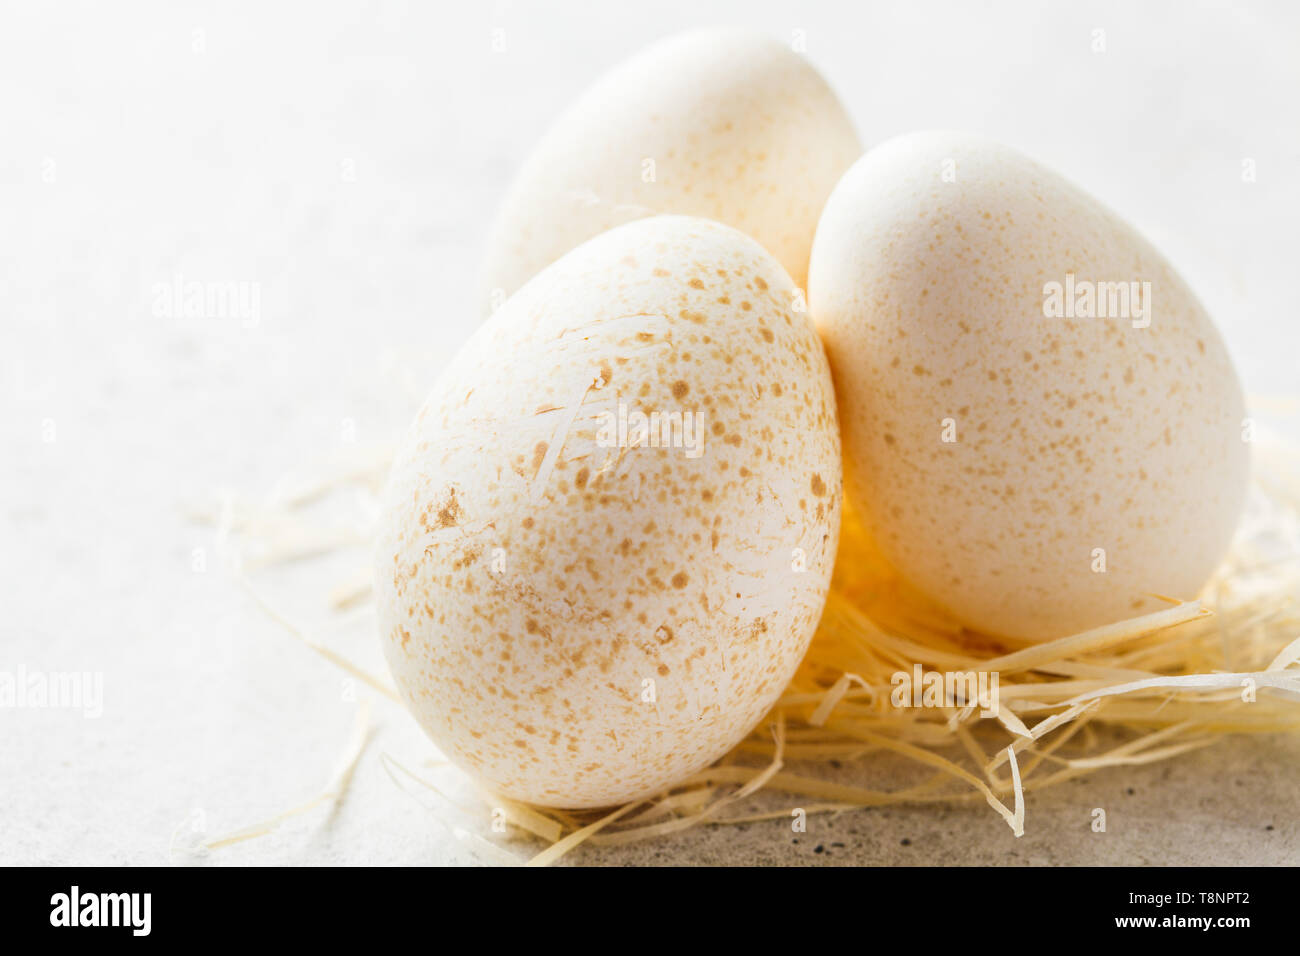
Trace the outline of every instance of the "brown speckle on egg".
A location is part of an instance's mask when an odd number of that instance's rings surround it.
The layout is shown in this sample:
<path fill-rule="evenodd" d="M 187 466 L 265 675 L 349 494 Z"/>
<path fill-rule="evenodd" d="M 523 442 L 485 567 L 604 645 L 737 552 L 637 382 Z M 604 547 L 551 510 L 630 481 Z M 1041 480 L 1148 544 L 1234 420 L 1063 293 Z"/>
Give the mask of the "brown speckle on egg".
<path fill-rule="evenodd" d="M 1225 551 L 1243 502 L 1249 451 L 1239 435 L 1244 409 L 1240 386 L 1221 340 L 1196 296 L 1157 250 L 1120 218 L 1071 183 L 1005 146 L 968 134 L 917 132 L 876 146 L 843 177 L 823 212 L 809 275 L 809 300 L 834 373 L 843 432 L 849 500 L 886 559 L 906 582 L 971 628 L 1033 641 L 1060 637 L 1162 607 L 1155 594 L 1193 600 Z M 1103 288 L 1137 282 L 1133 300 L 1148 315 L 1054 311 L 1049 296 L 1078 282 Z M 1088 557 L 1103 546 L 1109 558 L 1104 574 L 1094 570 Z M 956 182 L 936 179 L 945 161 L 962 170 Z M 935 428 L 960 408 L 952 432 Z"/>
<path fill-rule="evenodd" d="M 794 283 L 775 260 L 742 233 L 706 220 L 663 215 L 615 228 L 562 258 L 502 306 L 445 369 L 398 457 L 383 501 L 376 592 L 386 656 L 401 698 L 447 757 L 507 797 L 553 806 L 598 807 L 643 797 L 705 766 L 734 746 L 773 705 L 804 653 L 824 604 L 838 539 L 841 472 L 834 394 L 823 351 L 806 315 L 792 311 Z M 663 418 L 633 436 L 624 411 Z M 789 555 L 797 548 L 806 554 L 806 573 L 789 574 Z M 645 697 L 645 680 L 655 680 L 653 699 Z"/>

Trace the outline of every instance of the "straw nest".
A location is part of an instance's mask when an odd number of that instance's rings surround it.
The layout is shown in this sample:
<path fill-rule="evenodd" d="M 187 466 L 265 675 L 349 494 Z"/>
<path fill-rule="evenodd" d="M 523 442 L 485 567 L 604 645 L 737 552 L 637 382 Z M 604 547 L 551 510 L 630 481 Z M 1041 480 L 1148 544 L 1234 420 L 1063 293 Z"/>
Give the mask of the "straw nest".
<path fill-rule="evenodd" d="M 752 734 L 722 760 L 648 800 L 604 811 L 575 813 L 522 805 L 485 792 L 481 814 L 498 814 L 549 844 L 531 863 L 547 864 L 584 842 L 607 845 L 646 840 L 698 826 L 789 816 L 793 805 L 810 814 L 896 804 L 986 801 L 1019 836 L 1025 827 L 1025 794 L 1102 768 L 1166 760 L 1233 735 L 1300 731 L 1300 449 L 1263 437 L 1255 445 L 1255 470 L 1249 505 L 1231 552 L 1198 601 L 1167 600 L 1167 609 L 1047 643 L 1014 644 L 966 631 L 908 592 L 875 558 L 853 515 L 847 511 L 827 608 L 806 657 L 783 697 Z M 228 498 L 194 509 L 193 517 L 215 525 L 240 578 L 264 609 L 316 650 L 386 697 L 397 700 L 386 679 L 362 671 L 342 653 L 316 642 L 276 612 L 255 578 L 267 566 L 367 545 L 366 530 L 326 531 L 304 506 L 342 491 L 375 493 L 386 475 L 387 458 L 381 454 L 255 507 Z M 949 695 L 928 700 L 929 707 L 895 706 L 896 674 L 913 674 L 918 664 L 926 672 L 997 674 L 997 710 Z M 201 852 L 270 832 L 283 820 L 341 796 L 368 738 L 366 707 L 338 771 L 319 796 L 271 820 L 189 847 Z M 883 750 L 915 762 L 926 772 L 921 782 L 892 791 L 872 790 L 838 779 L 837 769 Z M 362 575 L 326 588 L 335 609 L 356 608 L 370 598 Z M 523 862 L 487 838 L 457 827 L 455 833 L 492 862 Z M 421 776 L 385 753 L 382 766 L 403 789 L 433 787 Z M 745 805 L 760 791 L 790 795 L 789 807 L 759 813 Z"/>

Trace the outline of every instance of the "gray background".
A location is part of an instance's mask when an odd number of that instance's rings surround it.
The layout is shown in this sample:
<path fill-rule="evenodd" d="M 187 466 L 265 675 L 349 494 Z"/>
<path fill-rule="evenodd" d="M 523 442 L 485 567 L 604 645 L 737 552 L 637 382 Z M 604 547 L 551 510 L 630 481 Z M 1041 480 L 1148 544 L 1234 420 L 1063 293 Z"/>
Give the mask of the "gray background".
<path fill-rule="evenodd" d="M 691 25 L 746 24 L 785 38 L 805 30 L 809 55 L 842 96 L 867 145 L 915 128 L 966 128 L 1001 138 L 1060 170 L 1126 216 L 1175 262 L 1218 320 L 1260 416 L 1295 435 L 1300 359 L 1294 284 L 1300 202 L 1300 8 L 1284 3 L 785 3 L 658 0 L 647 4 L 152 3 L 0 5 L 0 569 L 0 668 L 104 673 L 104 716 L 92 720 L 70 710 L 0 710 L 0 863 L 154 863 L 192 858 L 168 849 L 173 833 L 217 835 L 277 813 L 316 794 L 346 743 L 361 692 L 264 616 L 228 574 L 229 547 L 185 514 L 223 488 L 251 505 L 395 439 L 445 359 L 474 327 L 470 283 L 497 199 L 546 124 L 595 77 L 650 41 Z M 786 822 L 696 831 L 649 846 L 579 853 L 577 862 L 1061 863 L 1300 862 L 1300 746 L 1294 738 L 1222 745 L 1168 764 L 1109 772 L 1028 797 L 1026 837 L 1018 841 L 987 807 L 887 809 L 814 819 L 797 843 Z M 208 862 L 474 862 L 448 824 L 483 830 L 482 812 L 454 770 L 427 769 L 464 815 L 429 794 L 403 794 L 380 767 L 381 752 L 419 768 L 433 750 L 402 710 L 375 698 L 375 731 L 348 797 L 334 815 L 316 809 L 268 837 L 210 855 Z M 251 575 L 262 593 L 331 647 L 374 669 L 382 668 L 365 615 L 338 620 L 323 597 L 365 561 L 362 549 Z M 183 281 L 256 283 L 260 320 L 157 315 L 155 286 Z M 350 486 L 320 506 L 318 520 L 355 536 L 371 502 Z M 886 787 L 906 774 L 886 760 L 858 767 L 861 782 Z M 1108 809 L 1108 832 L 1089 831 L 1092 808 Z M 1241 181 L 1244 158 L 1256 161 L 1257 182 Z M 504 30 L 505 52 L 492 53 L 493 29 Z M 1106 52 L 1093 53 L 1094 29 L 1105 30 Z"/>

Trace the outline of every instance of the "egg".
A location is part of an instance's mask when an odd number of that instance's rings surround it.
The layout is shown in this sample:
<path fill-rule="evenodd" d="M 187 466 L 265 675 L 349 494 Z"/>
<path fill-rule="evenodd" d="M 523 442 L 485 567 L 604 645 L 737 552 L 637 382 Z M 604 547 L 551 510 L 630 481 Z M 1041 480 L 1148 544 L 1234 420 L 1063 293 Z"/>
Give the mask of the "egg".
<path fill-rule="evenodd" d="M 973 629 L 1028 640 L 1056 638 L 1168 606 L 1161 598 L 1194 599 L 1225 552 L 1242 507 L 1249 466 L 1241 388 L 1223 342 L 1198 299 L 1165 259 L 1127 223 L 1059 175 L 1004 145 L 966 134 L 929 132 L 896 137 L 865 155 L 837 185 L 820 222 L 811 258 L 808 302 L 831 362 L 842 420 L 848 504 L 899 579 Z"/>
<path fill-rule="evenodd" d="M 659 212 L 699 216 L 729 224 L 754 238 L 781 262 L 798 286 L 804 285 L 810 247 L 822 206 L 842 173 L 862 154 L 854 126 L 828 85 L 802 55 L 764 34 L 738 29 L 715 29 L 686 33 L 661 41 L 622 64 L 590 88 L 554 124 L 520 170 L 503 203 L 490 236 L 483 268 L 481 306 L 486 315 L 539 270 L 586 240 L 618 224 Z"/>
<path fill-rule="evenodd" d="M 838 538 L 842 479 L 834 394 L 824 353 L 787 272 L 759 244 L 727 226 L 695 218 L 664 215 L 626 224 L 581 245 L 534 278 L 478 329 L 441 375 L 396 458 L 384 500 L 374 572 L 383 646 L 398 692 L 420 724 L 448 758 L 504 796 L 548 806 L 599 807 L 647 796 L 710 764 L 745 736 L 779 698 L 807 647 L 825 601 Z"/>

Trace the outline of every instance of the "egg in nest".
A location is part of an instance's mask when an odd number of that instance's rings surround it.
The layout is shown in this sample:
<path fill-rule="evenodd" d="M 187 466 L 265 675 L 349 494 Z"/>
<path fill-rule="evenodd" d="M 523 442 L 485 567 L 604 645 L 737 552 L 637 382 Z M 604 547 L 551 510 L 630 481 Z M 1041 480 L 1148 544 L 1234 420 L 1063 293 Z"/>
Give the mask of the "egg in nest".
<path fill-rule="evenodd" d="M 375 573 L 383 646 L 400 695 L 445 755 L 505 796 L 550 806 L 599 807 L 647 796 L 713 762 L 745 736 L 782 693 L 808 645 L 826 597 L 840 527 L 841 465 L 834 396 L 824 353 L 785 269 L 757 243 L 727 226 L 690 217 L 660 216 L 627 224 L 585 243 L 534 278 L 483 325 L 444 371 L 398 455 L 384 500 Z"/>
<path fill-rule="evenodd" d="M 483 311 L 489 312 L 541 269 L 581 243 L 616 225 L 659 213 L 699 216 L 731 225 L 755 239 L 778 260 L 800 288 L 804 285 L 810 247 L 822 207 L 839 177 L 862 153 L 854 126 L 828 84 L 799 52 L 756 31 L 727 28 L 688 32 L 662 40 L 624 62 L 592 86 L 559 117 L 523 165 L 505 197 L 490 236 L 481 278 Z"/>
<path fill-rule="evenodd" d="M 1007 147 L 969 134 L 933 132 L 900 136 L 868 152 L 836 186 L 819 224 L 810 264 L 809 303 L 834 373 L 843 430 L 848 500 L 881 553 L 903 580 L 973 628 L 1026 640 L 1056 638 L 1167 606 L 1161 598 L 1194 599 L 1225 552 L 1243 504 L 1248 468 L 1242 391 L 1223 342 L 1195 294 L 1156 249 L 1122 219 L 1057 174 Z"/>

